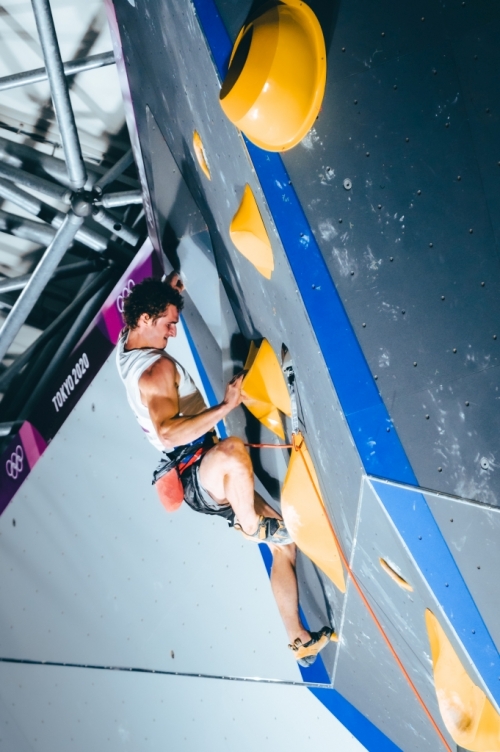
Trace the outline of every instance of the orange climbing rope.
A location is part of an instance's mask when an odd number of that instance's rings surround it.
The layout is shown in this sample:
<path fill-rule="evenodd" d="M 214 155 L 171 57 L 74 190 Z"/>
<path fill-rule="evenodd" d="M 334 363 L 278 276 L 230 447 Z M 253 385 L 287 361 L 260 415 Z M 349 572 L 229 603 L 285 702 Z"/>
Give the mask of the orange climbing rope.
<path fill-rule="evenodd" d="M 354 586 L 363 602 L 400 669 L 403 674 L 434 729 L 448 752 L 452 752 L 451 748 L 427 707 L 392 645 L 375 613 L 372 608 L 354 574 L 344 553 L 332 524 L 328 515 L 326 515 L 331 531 L 338 549 L 341 560 L 350 576 Z M 323 502 L 317 488 L 306 461 L 304 459 L 304 463 L 310 480 L 319 501 L 323 506 Z M 301 445 L 295 446 L 295 433 L 293 436 L 293 450 L 301 452 Z"/>
<path fill-rule="evenodd" d="M 328 515 L 326 515 L 332 534 L 338 549 L 341 560 L 351 578 L 354 586 L 395 660 L 400 669 L 437 734 L 448 752 L 452 752 L 451 748 L 427 707 L 392 645 L 356 578 L 344 553 L 332 524 Z M 246 446 L 253 448 L 267 448 L 280 449 L 291 448 L 297 451 L 301 452 L 302 448 L 302 444 L 296 445 L 295 440 L 296 434 L 293 434 L 292 440 L 293 444 L 257 444 L 247 443 Z M 323 507 L 323 502 L 318 489 L 309 469 L 307 462 L 304 459 L 304 464 L 306 468 L 309 478 L 319 501 Z"/>

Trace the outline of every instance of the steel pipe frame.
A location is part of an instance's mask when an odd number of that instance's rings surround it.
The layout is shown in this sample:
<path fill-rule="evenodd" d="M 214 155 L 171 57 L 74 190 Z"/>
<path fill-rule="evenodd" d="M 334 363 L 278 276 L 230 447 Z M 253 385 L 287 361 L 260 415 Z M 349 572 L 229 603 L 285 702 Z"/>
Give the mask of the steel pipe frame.
<path fill-rule="evenodd" d="M 0 392 L 5 392 L 14 378 L 37 352 L 56 334 L 59 329 L 65 325 L 74 312 L 80 309 L 86 302 L 100 287 L 100 281 L 96 278 L 88 284 L 83 291 L 81 290 L 67 308 L 63 310 L 29 347 L 20 355 L 6 371 L 0 375 Z"/>
<path fill-rule="evenodd" d="M 86 71 L 110 65 L 115 63 L 114 52 L 107 52 L 67 62 L 63 64 L 65 77 Z M 0 91 L 2 91 L 44 81 L 48 78 L 46 68 L 39 68 L 28 71 L 11 75 L 0 78 Z"/>
<path fill-rule="evenodd" d="M 141 190 L 135 191 L 127 191 L 104 194 L 99 202 L 105 208 L 112 208 L 131 205 L 134 204 L 142 204 L 143 200 Z"/>
<path fill-rule="evenodd" d="M 70 325 L 67 321 L 65 326 L 60 329 L 45 345 L 41 350 L 37 352 L 36 358 L 31 359 L 29 370 L 11 384 L 9 389 L 5 393 L 0 406 L 0 414 L 3 421 L 15 420 L 20 418 L 21 410 L 33 392 L 41 376 L 50 363 L 56 352 Z"/>
<path fill-rule="evenodd" d="M 22 171 L 27 164 L 30 171 L 33 163 L 51 179 L 47 179 L 44 175 L 37 179 L 45 180 L 51 187 L 55 184 L 50 181 L 57 181 L 56 189 L 64 190 L 67 195 L 71 195 L 72 189 L 68 175 L 65 160 L 45 153 L 25 144 L 19 143 L 0 137 L 0 164 Z M 98 179 L 99 175 L 94 168 L 95 166 L 85 163 L 88 177 L 86 187 L 90 188 L 93 183 Z M 37 178 L 37 172 L 28 171 L 23 174 Z"/>
<path fill-rule="evenodd" d="M 0 331 L 0 361 L 2 360 L 37 301 L 41 293 L 52 276 L 56 268 L 71 244 L 78 230 L 83 222 L 83 218 L 76 216 L 71 210 L 40 260 L 29 282 L 20 295 L 6 319 Z"/>
<path fill-rule="evenodd" d="M 53 227 L 57 229 L 62 225 L 65 215 L 44 202 L 19 188 L 15 185 L 0 178 L 0 197 L 10 201 L 26 211 L 42 219 Z M 82 225 L 75 237 L 78 241 L 95 251 L 100 253 L 106 250 L 109 244 L 108 239 L 96 232 Z"/>
<path fill-rule="evenodd" d="M 50 189 L 55 184 L 46 178 L 35 173 L 24 171 L 25 164 L 35 163 L 47 175 L 53 180 L 57 182 L 56 189 L 64 192 L 63 196 L 70 197 L 72 189 L 70 185 L 65 162 L 61 159 L 37 150 L 29 146 L 0 137 L 0 166 L 18 170 L 23 175 L 45 182 Z M 89 177 L 88 184 L 97 179 L 97 175 L 87 165 Z"/>
<path fill-rule="evenodd" d="M 43 205 L 41 200 L 24 191 L 16 186 L 13 182 L 0 178 L 0 198 L 9 201 L 13 203 L 25 211 L 35 216 L 39 216 L 42 210 Z"/>
<path fill-rule="evenodd" d="M 123 155 L 114 166 L 110 168 L 105 174 L 100 177 L 94 185 L 94 188 L 101 192 L 104 187 L 118 178 L 121 174 L 133 161 L 133 154 L 131 149 Z"/>
<path fill-rule="evenodd" d="M 0 162 L 0 195 L 7 198 L 35 216 L 39 216 L 44 207 L 54 213 L 54 217 L 49 224 L 57 228 L 61 226 L 65 215 L 20 189 L 10 189 L 4 182 L 5 180 L 25 187 L 57 200 L 68 202 L 72 192 L 68 189 L 9 165 Z M 138 242 L 139 235 L 102 209 L 97 209 L 93 217 L 97 222 L 133 246 Z M 78 232 L 77 239 L 96 252 L 103 252 L 108 246 L 108 240 L 99 234 L 83 226 Z M 106 183 L 115 179 L 133 161 L 132 152 L 128 151 L 103 177 Z M 139 191 L 126 191 L 108 195 L 117 197 L 120 202 L 113 205 L 117 206 L 143 202 Z M 121 225 L 119 232 L 114 228 L 117 224 Z M 99 200 L 104 203 L 105 195 Z"/>
<path fill-rule="evenodd" d="M 0 231 L 36 243 L 47 246 L 52 242 L 57 232 L 51 227 L 43 223 L 31 220 L 0 210 Z"/>
<path fill-rule="evenodd" d="M 145 211 L 142 207 L 139 213 L 134 221 L 132 225 L 132 226 L 134 229 L 145 215 Z"/>
<path fill-rule="evenodd" d="M 62 279 L 89 273 L 96 271 L 102 268 L 102 264 L 98 265 L 96 261 L 81 261 L 73 264 L 69 264 L 57 268 L 54 273 L 51 279 Z M 27 274 L 12 278 L 6 278 L 0 279 L 0 294 L 16 291 L 24 289 L 31 279 L 32 274 Z"/>
<path fill-rule="evenodd" d="M 54 107 L 59 127 L 70 184 L 74 192 L 85 188 L 87 176 L 61 57 L 49 0 L 31 0 L 46 67 Z M 0 330 L 0 361 L 3 359 L 46 285 L 83 224 L 83 218 L 70 209 L 23 290 L 8 315 Z M 130 244 L 136 245 L 140 236 L 129 228 L 118 222 L 102 208 L 95 207 L 93 214 L 95 219 Z M 13 172 L 25 187 L 38 188 L 57 193 L 57 188 L 48 181 L 37 179 L 38 187 L 34 186 L 33 176 L 19 174 L 20 170 L 4 165 L 3 176 L 13 181 Z M 97 182 L 96 187 L 102 194 L 102 188 L 116 178 L 134 160 L 130 150 L 106 173 Z M 38 213 L 42 211 L 42 203 L 17 193 L 14 199 Z M 12 219 L 2 212 L 6 229 L 12 231 Z M 71 200 L 66 191 L 55 198 Z M 23 228 L 18 219 L 18 230 Z M 31 227 L 32 232 L 41 228 Z"/>
<path fill-rule="evenodd" d="M 84 163 L 69 94 L 52 15 L 49 0 L 32 0 L 32 6 L 41 44 L 51 91 L 51 95 L 59 127 L 68 173 L 72 188 L 76 190 L 83 188 L 87 181 L 86 167 Z"/>
<path fill-rule="evenodd" d="M 20 428 L 22 424 L 22 421 L 8 421 L 10 422 L 0 423 L 0 438 L 4 438 L 10 435 L 14 430 Z"/>
<path fill-rule="evenodd" d="M 65 162 L 59 158 L 34 149 L 27 145 L 14 142 L 0 136 L 0 161 L 8 165 L 20 169 L 25 164 L 34 162 L 41 167 L 45 173 L 62 185 L 71 188 L 68 177 Z M 99 174 L 98 170 L 102 169 L 85 162 L 88 176 L 86 187 L 90 189 L 95 182 L 99 179 Z M 127 185 L 133 186 L 137 185 L 137 181 L 121 174 L 114 179 Z"/>
<path fill-rule="evenodd" d="M 0 177 L 4 179 L 22 186 L 53 199 L 66 203 L 69 203 L 71 195 L 71 189 L 57 184 L 27 172 L 19 168 L 4 163 L 0 161 Z"/>
<path fill-rule="evenodd" d="M 95 206 L 92 212 L 93 219 L 97 222 L 132 246 L 136 246 L 140 238 L 140 234 L 116 218 L 101 207 Z"/>
<path fill-rule="evenodd" d="M 76 345 L 108 295 L 116 282 L 112 268 L 108 266 L 95 280 L 95 284 L 99 284 L 99 288 L 83 305 L 75 320 L 59 345 L 57 351 L 51 359 L 25 404 L 21 410 L 19 417 L 24 416 L 29 417 L 31 411 L 36 405 L 40 397 L 50 384 L 52 378 Z"/>
<path fill-rule="evenodd" d="M 82 225 L 75 235 L 75 239 L 89 248 L 98 253 L 104 252 L 108 247 L 109 243 L 108 239 L 96 232 L 83 225 Z M 55 216 L 51 224 L 57 229 L 61 227 L 67 215 L 58 212 Z"/>

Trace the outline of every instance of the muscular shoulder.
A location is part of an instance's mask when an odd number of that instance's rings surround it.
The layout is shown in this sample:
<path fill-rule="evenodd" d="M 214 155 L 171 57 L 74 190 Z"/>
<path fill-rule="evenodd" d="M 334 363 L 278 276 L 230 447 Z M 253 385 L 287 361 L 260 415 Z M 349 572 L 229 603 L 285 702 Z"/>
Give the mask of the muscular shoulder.
<path fill-rule="evenodd" d="M 174 362 L 166 357 L 160 357 L 149 367 L 144 371 L 139 380 L 139 386 L 142 393 L 168 392 L 176 387 L 177 375 L 177 370 Z"/>

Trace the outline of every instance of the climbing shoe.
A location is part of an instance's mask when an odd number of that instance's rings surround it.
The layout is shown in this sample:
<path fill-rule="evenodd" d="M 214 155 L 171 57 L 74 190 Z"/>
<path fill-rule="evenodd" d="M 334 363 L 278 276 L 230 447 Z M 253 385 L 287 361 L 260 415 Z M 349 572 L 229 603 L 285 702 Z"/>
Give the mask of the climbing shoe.
<path fill-rule="evenodd" d="M 317 632 L 310 632 L 311 638 L 308 642 L 304 643 L 298 637 L 293 643 L 287 646 L 292 650 L 297 661 L 302 667 L 307 667 L 313 664 L 318 654 L 330 641 L 337 642 L 339 637 L 332 628 L 326 626 Z"/>
<path fill-rule="evenodd" d="M 245 533 L 239 523 L 235 521 L 234 528 L 238 530 L 249 540 L 259 543 L 272 543 L 278 545 L 287 545 L 293 542 L 282 520 L 268 517 L 260 516 L 258 526 L 256 532 L 251 535 Z"/>

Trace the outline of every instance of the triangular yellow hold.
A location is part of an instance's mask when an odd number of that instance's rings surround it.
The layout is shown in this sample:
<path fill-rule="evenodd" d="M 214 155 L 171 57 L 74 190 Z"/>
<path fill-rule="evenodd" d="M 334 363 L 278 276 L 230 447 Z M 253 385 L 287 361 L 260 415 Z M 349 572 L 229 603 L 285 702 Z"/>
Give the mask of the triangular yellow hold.
<path fill-rule="evenodd" d="M 252 263 L 263 276 L 270 280 L 274 266 L 274 261 L 271 243 L 265 227 L 254 195 L 248 183 L 245 187 L 240 205 L 231 223 L 229 233 L 232 241 L 239 252 Z"/>
<path fill-rule="evenodd" d="M 500 716 L 482 689 L 473 683 L 462 664 L 438 620 L 430 610 L 426 610 L 425 617 L 433 664 L 435 687 L 440 711 L 444 724 L 456 744 L 472 752 L 500 752 Z"/>
<path fill-rule="evenodd" d="M 245 368 L 248 372 L 243 380 L 242 389 L 243 403 L 254 416 L 268 428 L 282 439 L 285 439 L 279 410 L 290 417 L 291 409 L 290 398 L 284 377 L 277 357 L 268 341 L 264 339 L 258 349 L 252 341 Z"/>
<path fill-rule="evenodd" d="M 294 542 L 330 579 L 341 592 L 345 592 L 346 587 L 344 573 L 338 547 L 329 521 L 327 517 L 315 470 L 304 440 L 301 434 L 296 434 L 295 439 L 295 447 L 292 451 L 288 469 L 281 493 L 281 510 L 285 524 Z"/>
<path fill-rule="evenodd" d="M 211 175 L 209 166 L 204 146 L 199 133 L 195 130 L 193 134 L 193 146 L 196 158 L 200 167 L 207 178 L 211 181 Z"/>

